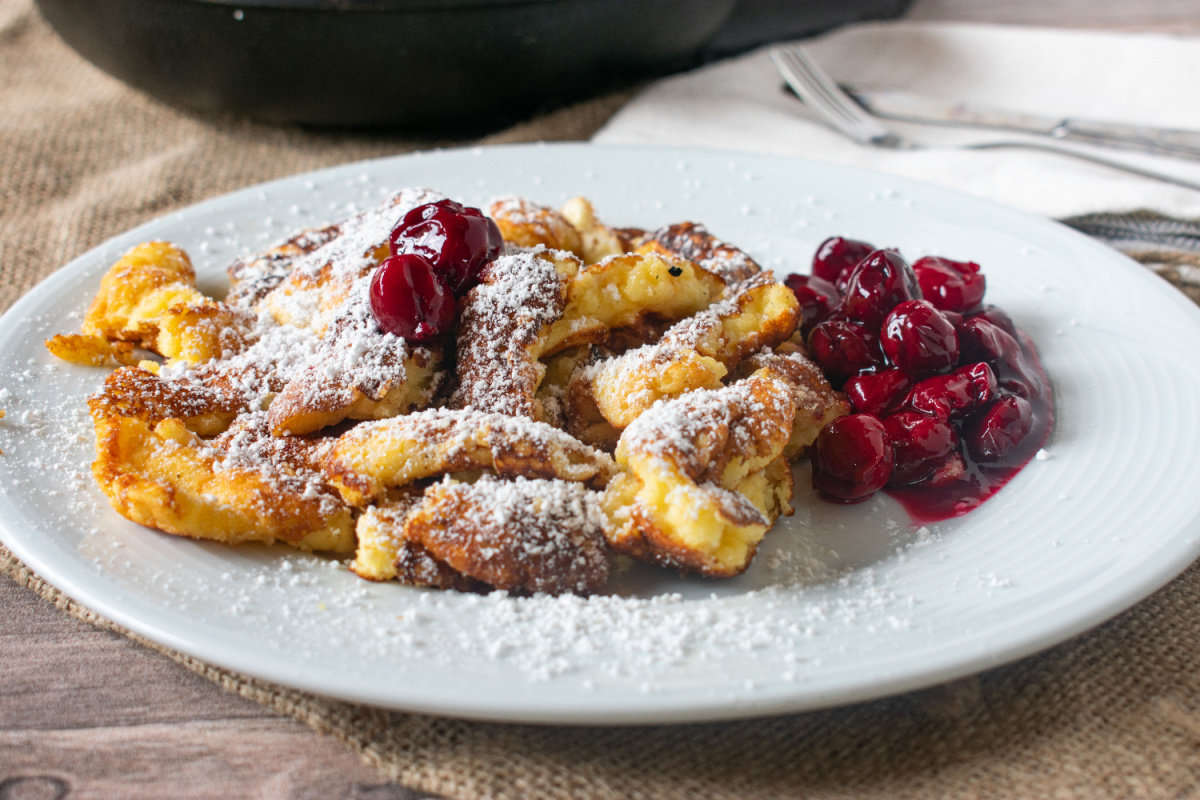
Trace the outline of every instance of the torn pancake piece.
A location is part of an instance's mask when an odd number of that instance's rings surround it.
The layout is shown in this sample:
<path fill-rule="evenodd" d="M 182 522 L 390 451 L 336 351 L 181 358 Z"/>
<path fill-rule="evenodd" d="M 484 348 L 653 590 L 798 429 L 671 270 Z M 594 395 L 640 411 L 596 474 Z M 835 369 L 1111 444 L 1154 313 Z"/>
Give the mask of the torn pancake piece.
<path fill-rule="evenodd" d="M 536 394 L 546 369 L 538 359 L 545 353 L 545 337 L 552 324 L 561 317 L 567 302 L 567 286 L 582 264 L 575 257 L 563 252 L 536 250 L 502 255 L 485 266 L 480 275 L 480 284 L 472 288 L 461 303 L 457 339 L 457 375 L 459 384 L 451 399 L 451 406 L 540 419 Z"/>
<path fill-rule="evenodd" d="M 252 314 L 208 297 L 195 288 L 196 276 L 189 257 L 182 249 L 168 242 L 150 242 L 133 247 L 106 272 L 82 326 L 83 337 L 74 342 L 48 342 L 51 351 L 70 360 L 89 348 L 98 353 L 100 340 L 145 348 L 171 359 L 197 364 L 235 354 L 246 347 L 254 322 Z M 112 354 L 115 358 L 123 349 L 114 345 Z"/>
<path fill-rule="evenodd" d="M 693 391 L 671 400 L 658 402 L 625 430 L 616 449 L 617 464 L 625 470 L 608 485 L 603 503 L 607 519 L 605 534 L 613 548 L 634 557 L 712 577 L 730 577 L 746 570 L 762 538 L 778 516 L 791 513 L 792 476 L 782 453 L 791 431 L 795 408 L 788 383 L 762 370 L 748 378 L 721 389 Z"/>
<path fill-rule="evenodd" d="M 656 344 L 646 345 L 576 371 L 567 390 L 568 419 L 591 423 L 590 405 L 616 429 L 624 429 L 658 400 L 674 397 L 694 389 L 718 389 L 726 375 L 753 351 L 782 343 L 795 331 L 799 308 L 792 291 L 766 273 L 760 273 L 736 287 L 729 297 L 672 326 Z M 571 428 L 578 436 L 585 429 Z"/>
<path fill-rule="evenodd" d="M 272 449 L 271 438 L 263 423 L 256 427 L 249 423 L 210 442 L 202 441 L 177 419 L 166 419 L 152 425 L 140 419 L 115 416 L 95 420 L 97 441 L 92 473 L 114 509 L 132 521 L 174 534 L 228 543 L 283 542 L 301 549 L 348 552 L 355 547 L 351 511 L 310 467 L 321 458 L 318 454 Z M 297 439 L 290 446 L 322 447 L 320 443 L 299 444 Z"/>
<path fill-rule="evenodd" d="M 660 252 L 671 253 L 696 263 L 703 268 L 718 275 L 731 285 L 749 278 L 762 271 L 761 266 L 742 250 L 712 235 L 704 225 L 692 222 L 682 222 L 663 227 L 645 234 L 636 241 L 636 252 Z"/>
<path fill-rule="evenodd" d="M 408 515 L 422 503 L 424 486 L 407 486 L 389 492 L 375 503 L 369 506 L 359 515 L 356 525 L 357 548 L 350 569 L 358 575 L 368 580 L 381 581 L 393 580 L 397 577 L 396 563 L 406 543 L 403 537 L 403 528 Z"/>
<path fill-rule="evenodd" d="M 610 564 L 609 551 L 602 532 L 603 520 L 597 492 L 569 481 L 519 478 L 508 480 L 485 475 L 473 483 L 456 482 L 448 478 L 427 488 L 420 506 L 405 517 L 403 539 L 422 548 L 433 560 L 468 578 L 500 590 L 552 594 L 597 592 L 607 582 Z"/>
<path fill-rule="evenodd" d="M 305 434 L 349 419 L 383 419 L 428 406 L 447 378 L 442 368 L 442 349 L 441 345 L 421 346 L 381 330 L 370 309 L 368 276 L 359 279 L 332 322 L 306 355 L 289 373 L 281 391 L 271 402 L 269 412 L 274 435 Z"/>
<path fill-rule="evenodd" d="M 842 393 L 832 388 L 820 367 L 808 358 L 803 347 L 789 340 L 773 351 L 768 347 L 746 360 L 741 368 L 743 374 L 764 369 L 789 384 L 796 408 L 792 432 L 784 452 L 789 459 L 797 458 L 814 442 L 822 429 L 836 418 L 850 413 L 850 404 Z"/>
<path fill-rule="evenodd" d="M 569 281 L 566 306 L 547 334 L 541 350 L 541 356 L 547 356 L 574 345 L 608 343 L 617 330 L 642 327 L 647 321 L 662 320 L 675 321 L 688 317 L 705 308 L 720 297 L 726 285 L 721 278 L 689 261 L 669 254 L 653 253 L 630 253 L 610 257 L 579 270 Z"/>
<path fill-rule="evenodd" d="M 505 242 L 524 248 L 533 248 L 540 245 L 552 250 L 566 251 L 580 257 L 584 255 L 583 240 L 580 233 L 564 215 L 552 208 L 540 205 L 527 198 L 518 196 L 505 196 L 493 200 L 488 209 L 488 214 L 495 222 Z"/>
<path fill-rule="evenodd" d="M 480 468 L 490 469 L 501 475 L 561 479 L 602 488 L 617 470 L 610 456 L 547 424 L 502 414 L 450 409 L 430 409 L 400 417 L 361 424 L 341 436 L 334 447 L 326 468 L 329 480 L 349 503 L 359 507 L 380 496 L 388 489 L 403 486 L 419 479 Z"/>

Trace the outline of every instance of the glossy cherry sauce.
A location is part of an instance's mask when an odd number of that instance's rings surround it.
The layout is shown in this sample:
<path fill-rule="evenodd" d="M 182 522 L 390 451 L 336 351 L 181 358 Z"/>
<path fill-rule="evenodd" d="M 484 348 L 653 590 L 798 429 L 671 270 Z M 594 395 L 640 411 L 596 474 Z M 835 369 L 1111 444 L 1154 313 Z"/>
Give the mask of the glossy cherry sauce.
<path fill-rule="evenodd" d="M 976 508 L 1006 485 L 1044 446 L 1053 428 L 1055 416 L 1052 389 L 1032 343 L 1028 336 L 1018 330 L 1018 339 L 1027 364 L 1035 370 L 1041 381 L 1040 391 L 1028 399 L 1032 407 L 1032 426 L 1029 433 L 1000 460 L 990 463 L 977 462 L 965 448 L 962 454 L 966 465 L 964 473 L 954 481 L 940 486 L 914 486 L 886 489 L 885 492 L 900 502 L 916 523 L 931 523 L 963 515 Z"/>
<path fill-rule="evenodd" d="M 826 501 L 857 503 L 883 490 L 901 502 L 915 522 L 932 522 L 966 514 L 997 492 L 1044 446 L 1054 422 L 1053 393 L 1031 340 L 1017 329 L 1001 309 L 983 304 L 986 280 L 978 264 L 926 256 L 910 266 L 895 250 L 876 250 L 868 243 L 833 237 L 817 248 L 811 276 L 792 275 L 786 280 L 800 303 L 807 348 L 835 387 L 843 389 L 851 404 L 851 416 L 833 421 L 813 445 L 813 486 Z"/>

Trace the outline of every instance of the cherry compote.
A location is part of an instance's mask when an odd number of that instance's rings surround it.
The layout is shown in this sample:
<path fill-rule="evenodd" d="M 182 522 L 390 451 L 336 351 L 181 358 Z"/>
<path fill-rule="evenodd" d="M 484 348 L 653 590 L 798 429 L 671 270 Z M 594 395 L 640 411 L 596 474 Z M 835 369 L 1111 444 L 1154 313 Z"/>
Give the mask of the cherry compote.
<path fill-rule="evenodd" d="M 456 294 L 462 294 L 477 282 L 478 274 L 484 263 L 496 257 L 502 251 L 503 241 L 500 231 L 494 222 L 477 208 L 466 207 L 448 199 L 419 206 L 409 211 L 393 229 L 389 235 L 392 255 L 414 253 L 425 257 L 444 278 Z"/>
<path fill-rule="evenodd" d="M 866 372 L 872 372 L 884 365 L 884 358 L 876 331 L 858 321 L 843 319 L 829 319 L 816 325 L 808 335 L 807 342 L 810 352 L 836 386 L 851 376 Z"/>
<path fill-rule="evenodd" d="M 411 252 L 385 259 L 373 274 L 370 286 L 370 300 L 372 312 L 382 330 L 411 341 L 426 342 L 452 330 L 456 314 L 456 302 L 450 286 L 428 259 Z"/>
<path fill-rule="evenodd" d="M 812 262 L 812 275 L 823 280 L 836 285 L 862 260 L 873 252 L 876 248 L 868 243 L 837 236 L 827 239 L 818 246 Z"/>
<path fill-rule="evenodd" d="M 937 308 L 945 311 L 966 312 L 978 307 L 982 302 L 986 288 L 986 282 L 978 264 L 973 262 L 963 262 L 927 255 L 912 264 L 924 297 Z"/>
<path fill-rule="evenodd" d="M 894 449 L 894 469 L 889 485 L 902 486 L 927 480 L 952 460 L 956 465 L 962 460 L 959 451 L 960 436 L 954 426 L 948 421 L 925 415 L 915 411 L 901 411 L 884 418 L 883 423 Z"/>
<path fill-rule="evenodd" d="M 370 291 L 371 311 L 382 330 L 416 342 L 427 342 L 451 331 L 456 319 L 456 297 L 466 293 L 476 282 L 484 264 L 499 255 L 503 247 L 503 239 L 496 224 L 479 210 L 447 199 L 418 206 L 406 213 L 390 232 L 389 242 L 391 257 L 383 261 L 372 276 Z"/>
<path fill-rule="evenodd" d="M 922 298 L 921 291 L 916 277 L 908 263 L 895 250 L 875 250 L 856 265 L 846 279 L 840 311 L 849 317 L 860 321 L 869 326 L 877 328 L 892 309 L 902 302 Z"/>
<path fill-rule="evenodd" d="M 807 336 L 814 326 L 827 318 L 833 308 L 841 302 L 841 295 L 833 283 L 815 276 L 809 275 L 792 274 L 785 278 L 785 283 L 795 294 L 800 306 L 800 329 L 803 335 Z"/>
<path fill-rule="evenodd" d="M 957 363 L 959 355 L 958 336 L 951 321 L 926 300 L 909 300 L 896 305 L 885 318 L 881 330 L 881 342 L 884 353 L 895 366 L 911 375 L 920 376 L 931 374 L 952 367 Z"/>
<path fill-rule="evenodd" d="M 915 521 L 931 522 L 965 514 L 994 494 L 1044 446 L 1053 424 L 1053 395 L 1032 343 L 1000 308 L 983 304 L 986 282 L 978 263 L 935 257 L 921 258 L 911 266 L 894 250 L 873 250 L 865 243 L 834 236 L 821 244 L 813 260 L 813 276 L 789 276 L 787 281 L 800 299 L 808 349 L 834 386 L 843 388 L 854 413 L 831 422 L 818 437 L 812 450 L 813 486 L 824 498 L 842 503 L 862 501 L 882 489 L 900 501 Z"/>
<path fill-rule="evenodd" d="M 866 413 L 880 417 L 897 408 L 906 391 L 912 386 L 912 379 L 901 369 L 891 369 L 873 373 L 862 373 L 847 380 L 842 388 L 856 413 Z"/>
<path fill-rule="evenodd" d="M 886 485 L 892 476 L 894 461 L 894 450 L 883 422 L 871 415 L 856 414 L 837 418 L 822 430 L 813 446 L 812 460 L 813 470 L 813 485 L 822 496 L 837 502 L 855 502 L 865 499 Z"/>

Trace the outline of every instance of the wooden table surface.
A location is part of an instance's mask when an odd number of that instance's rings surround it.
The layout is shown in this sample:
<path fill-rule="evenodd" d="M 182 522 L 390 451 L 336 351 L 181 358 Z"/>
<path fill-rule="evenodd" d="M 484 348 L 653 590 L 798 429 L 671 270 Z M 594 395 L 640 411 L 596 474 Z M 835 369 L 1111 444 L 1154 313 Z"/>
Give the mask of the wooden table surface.
<path fill-rule="evenodd" d="M 59 800 L 66 798 L 197 798 L 227 797 L 416 799 L 417 793 L 385 781 L 338 741 L 320 736 L 301 723 L 226 692 L 171 661 L 128 640 L 67 617 L 7 577 L 0 577 L 0 778 L 0 800 Z M 950 20 L 1200 34 L 1200 2 L 1187 0 L 916 0 L 908 15 L 911 19 Z"/>

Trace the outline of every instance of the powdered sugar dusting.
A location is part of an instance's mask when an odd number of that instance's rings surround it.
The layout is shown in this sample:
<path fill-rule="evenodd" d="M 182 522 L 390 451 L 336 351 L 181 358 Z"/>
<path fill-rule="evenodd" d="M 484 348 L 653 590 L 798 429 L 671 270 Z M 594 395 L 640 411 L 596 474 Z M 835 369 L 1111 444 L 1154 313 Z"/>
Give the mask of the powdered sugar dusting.
<path fill-rule="evenodd" d="M 535 391 L 543 370 L 533 349 L 544 327 L 558 319 L 565 307 L 565 286 L 555 266 L 537 250 L 505 253 L 486 266 L 481 276 L 482 282 L 469 292 L 461 309 L 457 340 L 459 387 L 450 401 L 454 406 L 528 417 L 535 416 Z"/>

